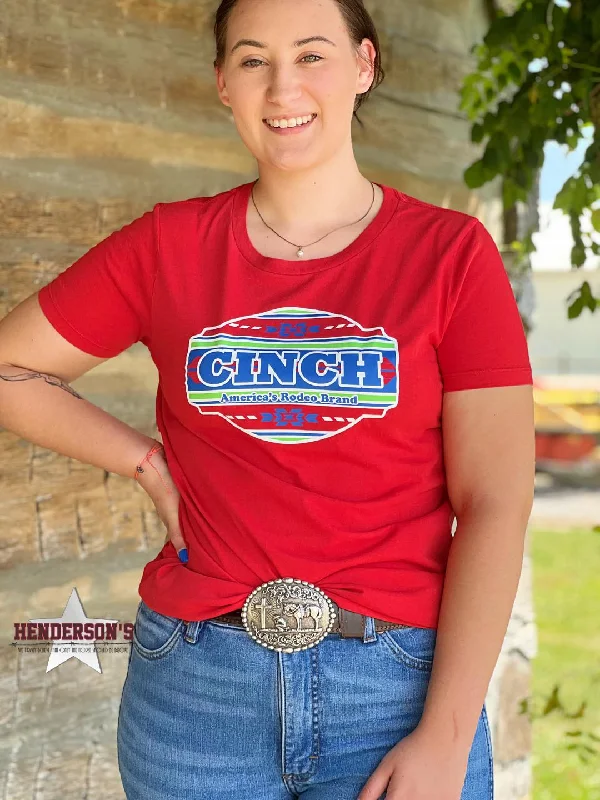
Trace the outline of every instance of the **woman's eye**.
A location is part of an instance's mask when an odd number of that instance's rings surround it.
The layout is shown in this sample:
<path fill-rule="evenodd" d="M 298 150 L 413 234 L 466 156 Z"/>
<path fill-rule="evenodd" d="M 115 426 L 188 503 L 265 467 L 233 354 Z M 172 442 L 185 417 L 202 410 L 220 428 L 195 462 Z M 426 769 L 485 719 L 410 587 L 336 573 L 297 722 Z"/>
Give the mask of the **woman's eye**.
<path fill-rule="evenodd" d="M 260 65 L 265 63 L 258 59 L 249 59 L 241 64 L 244 66 L 253 67 L 256 65 Z M 308 54 L 301 59 L 303 62 L 307 59 L 315 59 L 306 63 L 316 63 L 323 58 L 315 54 Z"/>

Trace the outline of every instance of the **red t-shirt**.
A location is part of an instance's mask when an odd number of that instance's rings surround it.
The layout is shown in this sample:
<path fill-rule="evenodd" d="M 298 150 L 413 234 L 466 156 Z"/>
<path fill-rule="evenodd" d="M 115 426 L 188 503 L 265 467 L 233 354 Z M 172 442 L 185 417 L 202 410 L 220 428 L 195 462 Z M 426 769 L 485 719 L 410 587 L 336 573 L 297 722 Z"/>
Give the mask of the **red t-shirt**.
<path fill-rule="evenodd" d="M 41 307 L 53 326 L 71 343 L 94 356 L 112 358 L 138 340 L 146 345 L 159 372 L 156 414 L 169 468 L 181 496 L 178 518 L 189 553 L 188 564 L 181 563 L 170 541 L 144 569 L 138 593 L 151 608 L 168 615 L 197 621 L 240 608 L 250 592 L 265 581 L 289 576 L 315 584 L 343 608 L 396 622 L 436 628 L 454 516 L 447 494 L 442 446 L 441 415 L 443 392 L 533 383 L 526 338 L 506 272 L 495 243 L 483 225 L 471 215 L 432 205 L 383 185 L 384 202 L 376 218 L 345 250 L 329 257 L 290 261 L 261 256 L 249 239 L 245 222 L 251 182 L 217 195 L 161 204 L 99 243 L 39 292 Z"/>

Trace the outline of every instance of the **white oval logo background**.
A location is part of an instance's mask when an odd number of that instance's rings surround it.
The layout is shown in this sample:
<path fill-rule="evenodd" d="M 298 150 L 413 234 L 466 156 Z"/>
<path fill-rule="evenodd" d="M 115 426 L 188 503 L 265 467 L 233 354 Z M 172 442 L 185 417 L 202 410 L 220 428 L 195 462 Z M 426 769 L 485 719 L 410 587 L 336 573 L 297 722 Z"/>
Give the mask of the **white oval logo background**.
<path fill-rule="evenodd" d="M 299 308 L 279 308 L 256 315 L 229 320 L 216 327 L 207 328 L 189 340 L 186 369 L 186 393 L 188 401 L 202 414 L 217 414 L 242 431 L 259 439 L 277 444 L 300 444 L 317 441 L 342 433 L 366 418 L 381 418 L 398 403 L 399 385 L 399 353 L 397 340 L 387 335 L 382 327 L 367 329 L 346 316 L 319 310 Z"/>

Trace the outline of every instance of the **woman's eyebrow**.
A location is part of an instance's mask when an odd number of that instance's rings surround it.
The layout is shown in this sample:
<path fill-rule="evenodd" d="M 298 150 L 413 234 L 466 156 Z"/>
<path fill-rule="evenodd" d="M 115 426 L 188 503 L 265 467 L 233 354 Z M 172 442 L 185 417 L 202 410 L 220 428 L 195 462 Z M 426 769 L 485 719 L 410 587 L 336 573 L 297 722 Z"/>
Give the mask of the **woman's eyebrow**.
<path fill-rule="evenodd" d="M 327 43 L 333 46 L 337 46 L 332 41 L 323 36 L 312 36 L 304 39 L 298 40 L 293 43 L 293 47 L 301 47 L 311 42 L 315 42 L 315 41 Z M 243 46 L 247 46 L 264 49 L 268 46 L 264 43 L 250 39 L 241 39 L 231 48 L 231 53 Z"/>

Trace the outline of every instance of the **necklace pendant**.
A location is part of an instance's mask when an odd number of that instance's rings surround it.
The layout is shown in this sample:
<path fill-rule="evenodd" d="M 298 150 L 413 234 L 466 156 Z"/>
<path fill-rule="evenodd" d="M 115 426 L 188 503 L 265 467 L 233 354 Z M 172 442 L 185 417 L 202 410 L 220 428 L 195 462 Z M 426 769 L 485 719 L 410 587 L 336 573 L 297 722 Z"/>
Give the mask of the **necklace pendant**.
<path fill-rule="evenodd" d="M 302 247 L 300 247 L 297 252 L 297 256 L 301 259 L 304 255 L 304 251 Z"/>

